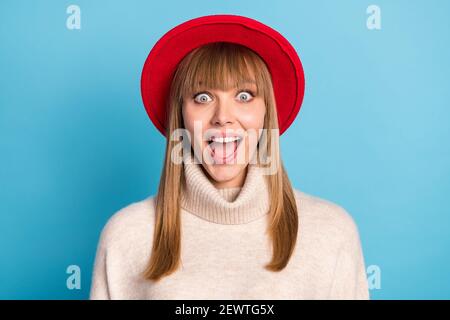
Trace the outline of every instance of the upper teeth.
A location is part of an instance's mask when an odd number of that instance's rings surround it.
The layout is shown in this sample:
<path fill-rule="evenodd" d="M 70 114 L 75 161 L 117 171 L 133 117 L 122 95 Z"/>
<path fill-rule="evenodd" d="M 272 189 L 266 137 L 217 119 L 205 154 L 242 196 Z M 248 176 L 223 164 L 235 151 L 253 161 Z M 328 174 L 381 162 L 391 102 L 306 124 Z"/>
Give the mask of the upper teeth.
<path fill-rule="evenodd" d="M 213 137 L 209 140 L 212 141 L 222 143 L 226 143 L 233 142 L 237 140 L 240 140 L 241 138 L 237 136 L 233 137 L 224 137 L 226 138 L 220 137 Z"/>

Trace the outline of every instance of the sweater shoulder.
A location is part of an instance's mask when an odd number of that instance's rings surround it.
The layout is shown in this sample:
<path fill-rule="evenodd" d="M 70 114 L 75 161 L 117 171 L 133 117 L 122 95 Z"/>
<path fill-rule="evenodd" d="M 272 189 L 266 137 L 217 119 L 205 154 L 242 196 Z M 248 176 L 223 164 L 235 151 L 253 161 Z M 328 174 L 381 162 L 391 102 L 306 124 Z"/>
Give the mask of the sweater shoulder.
<path fill-rule="evenodd" d="M 131 203 L 117 211 L 109 218 L 102 230 L 101 235 L 101 242 L 103 245 L 112 246 L 122 242 L 133 243 L 129 240 L 137 239 L 143 236 L 148 236 L 148 233 L 153 227 L 155 207 L 155 196 L 150 196 L 142 200 Z"/>
<path fill-rule="evenodd" d="M 328 235 L 336 240 L 340 238 L 342 241 L 351 240 L 356 240 L 359 236 L 357 226 L 353 217 L 342 205 L 331 201 L 302 191 L 297 189 L 294 189 L 298 212 L 299 212 L 299 219 L 303 225 L 303 227 L 317 234 Z"/>

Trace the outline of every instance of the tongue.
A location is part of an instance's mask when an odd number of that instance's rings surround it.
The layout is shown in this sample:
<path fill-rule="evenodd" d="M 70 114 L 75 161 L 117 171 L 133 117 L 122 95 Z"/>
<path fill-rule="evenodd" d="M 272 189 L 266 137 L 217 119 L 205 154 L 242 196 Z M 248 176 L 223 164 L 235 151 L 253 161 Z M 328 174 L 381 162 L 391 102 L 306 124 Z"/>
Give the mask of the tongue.
<path fill-rule="evenodd" d="M 214 155 L 214 158 L 221 158 L 219 159 L 227 158 L 232 155 L 235 150 L 237 146 L 236 142 L 223 143 L 217 142 L 213 142 L 209 145 L 212 150 Z"/>

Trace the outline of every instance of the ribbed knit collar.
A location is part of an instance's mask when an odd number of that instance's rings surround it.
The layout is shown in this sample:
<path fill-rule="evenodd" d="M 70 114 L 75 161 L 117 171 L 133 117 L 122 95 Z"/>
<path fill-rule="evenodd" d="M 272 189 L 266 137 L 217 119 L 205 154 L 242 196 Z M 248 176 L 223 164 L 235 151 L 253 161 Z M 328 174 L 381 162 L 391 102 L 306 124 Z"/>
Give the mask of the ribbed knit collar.
<path fill-rule="evenodd" d="M 216 188 L 209 179 L 206 173 L 201 169 L 202 164 L 192 163 L 184 163 L 184 171 L 186 182 L 186 189 L 182 188 L 181 199 L 181 207 L 185 210 L 201 218 L 214 223 L 225 224 L 242 224 L 250 222 L 263 216 L 268 213 L 269 207 L 269 196 L 267 183 L 265 177 L 262 173 L 262 169 L 253 164 L 248 164 L 247 174 L 242 188 Z"/>

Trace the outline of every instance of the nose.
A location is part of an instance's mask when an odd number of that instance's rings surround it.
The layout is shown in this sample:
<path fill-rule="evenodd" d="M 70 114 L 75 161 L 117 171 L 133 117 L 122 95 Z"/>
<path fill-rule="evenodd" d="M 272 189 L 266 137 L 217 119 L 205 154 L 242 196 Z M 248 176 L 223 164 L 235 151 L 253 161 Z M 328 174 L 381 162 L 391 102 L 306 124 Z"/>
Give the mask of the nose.
<path fill-rule="evenodd" d="M 232 102 L 228 102 L 224 100 L 226 99 L 220 99 L 222 100 L 218 100 L 215 107 L 214 114 L 211 120 L 211 124 L 215 126 L 224 126 L 228 124 L 233 124 L 234 120 L 231 108 L 232 108 L 231 103 Z"/>

